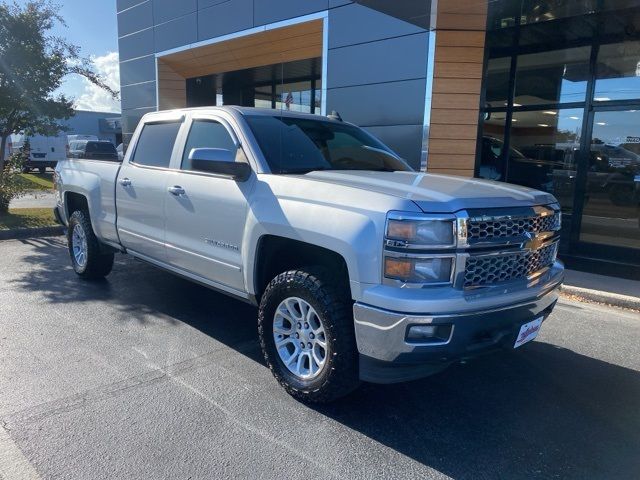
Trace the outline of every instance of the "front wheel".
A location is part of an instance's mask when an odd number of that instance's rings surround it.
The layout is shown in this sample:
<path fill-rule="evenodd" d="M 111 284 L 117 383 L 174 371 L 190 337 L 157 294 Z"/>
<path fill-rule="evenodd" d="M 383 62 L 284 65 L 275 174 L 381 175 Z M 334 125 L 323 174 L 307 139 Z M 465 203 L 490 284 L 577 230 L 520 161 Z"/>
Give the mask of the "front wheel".
<path fill-rule="evenodd" d="M 352 302 L 329 276 L 320 270 L 310 268 L 284 272 L 271 281 L 261 299 L 258 322 L 260 341 L 265 359 L 274 376 L 290 395 L 305 402 L 320 403 L 330 402 L 351 392 L 359 385 L 358 370 L 358 358 L 353 325 Z"/>
<path fill-rule="evenodd" d="M 76 274 L 85 279 L 97 279 L 102 278 L 108 275 L 112 269 L 114 261 L 114 253 L 102 253 L 98 239 L 94 233 L 87 213 L 79 210 L 73 213 L 69 220 L 68 231 L 67 235 L 68 239 L 68 246 L 73 268 Z"/>

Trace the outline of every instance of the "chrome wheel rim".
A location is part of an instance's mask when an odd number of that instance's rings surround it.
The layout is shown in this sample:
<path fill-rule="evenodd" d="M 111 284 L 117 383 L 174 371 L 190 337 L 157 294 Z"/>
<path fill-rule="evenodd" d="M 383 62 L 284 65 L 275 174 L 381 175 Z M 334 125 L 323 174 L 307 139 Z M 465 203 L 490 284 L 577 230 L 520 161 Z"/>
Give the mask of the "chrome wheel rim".
<path fill-rule="evenodd" d="M 276 349 L 281 360 L 287 369 L 294 375 L 302 380 L 310 380 L 316 378 L 322 371 L 326 363 L 328 353 L 325 332 L 321 318 L 309 303 L 299 297 L 289 297 L 282 301 L 278 306 L 274 315 L 273 324 L 273 334 Z"/>
<path fill-rule="evenodd" d="M 72 236 L 72 250 L 75 261 L 79 267 L 84 268 L 87 262 L 87 242 L 86 235 L 83 229 L 80 225 L 76 225 L 73 229 Z"/>

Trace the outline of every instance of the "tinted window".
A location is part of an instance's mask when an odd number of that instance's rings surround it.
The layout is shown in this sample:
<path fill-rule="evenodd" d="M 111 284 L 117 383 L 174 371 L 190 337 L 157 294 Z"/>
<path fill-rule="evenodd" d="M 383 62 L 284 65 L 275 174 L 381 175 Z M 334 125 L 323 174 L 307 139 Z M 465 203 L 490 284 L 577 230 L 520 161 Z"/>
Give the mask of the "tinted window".
<path fill-rule="evenodd" d="M 155 124 L 147 124 L 144 126 L 137 144 L 132 161 L 137 164 L 160 167 L 169 167 L 171 156 L 176 137 L 182 123 L 157 123 Z"/>
<path fill-rule="evenodd" d="M 303 173 L 315 170 L 347 170 L 410 171 L 411 169 L 405 162 L 399 159 L 383 144 L 359 128 L 344 123 L 293 117 L 277 117 L 257 115 L 245 116 L 273 173 Z"/>
<path fill-rule="evenodd" d="M 111 143 L 105 142 L 88 142 L 86 150 L 87 152 L 104 153 L 116 153 L 115 147 Z"/>
<path fill-rule="evenodd" d="M 219 122 L 204 120 L 195 120 L 191 127 L 183 154 L 182 165 L 182 169 L 187 170 L 192 170 L 191 163 L 188 157 L 192 149 L 197 148 L 215 148 L 226 149 L 235 152 L 236 146 L 232 138 L 226 128 Z"/>

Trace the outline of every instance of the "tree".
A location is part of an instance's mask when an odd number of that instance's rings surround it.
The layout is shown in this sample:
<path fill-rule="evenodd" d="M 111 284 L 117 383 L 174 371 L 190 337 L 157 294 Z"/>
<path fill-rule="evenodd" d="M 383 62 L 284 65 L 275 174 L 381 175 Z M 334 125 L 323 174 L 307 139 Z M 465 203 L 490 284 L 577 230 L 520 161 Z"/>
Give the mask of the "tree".
<path fill-rule="evenodd" d="M 10 135 L 21 132 L 30 134 L 55 135 L 66 128 L 61 122 L 73 115 L 73 100 L 55 92 L 68 74 L 79 74 L 117 97 L 118 93 L 107 86 L 102 79 L 93 69 L 91 60 L 80 55 L 80 48 L 50 33 L 55 24 L 66 25 L 59 13 L 60 6 L 50 0 L 32 0 L 21 6 L 16 3 L 0 3 L 0 171 L 4 171 L 6 145 Z"/>

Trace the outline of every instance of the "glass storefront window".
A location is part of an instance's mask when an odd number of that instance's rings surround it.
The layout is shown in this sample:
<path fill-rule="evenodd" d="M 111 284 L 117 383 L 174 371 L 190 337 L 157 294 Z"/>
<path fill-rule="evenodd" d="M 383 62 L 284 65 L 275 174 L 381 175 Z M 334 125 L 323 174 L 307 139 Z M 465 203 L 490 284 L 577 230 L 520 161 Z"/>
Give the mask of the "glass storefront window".
<path fill-rule="evenodd" d="M 521 24 L 525 24 L 542 22 L 564 18 L 584 15 L 595 12 L 597 5 L 597 0 L 548 0 L 544 1 L 538 0 L 523 0 L 522 5 Z"/>
<path fill-rule="evenodd" d="M 518 56 L 517 61 L 516 80 L 514 106 L 523 105 L 548 104 L 575 102 L 580 102 L 585 100 L 589 68 L 590 47 L 579 47 Z"/>
<path fill-rule="evenodd" d="M 518 20 L 518 16 L 520 15 L 520 7 L 519 2 L 513 1 L 500 1 L 496 2 L 491 2 L 488 14 L 487 27 L 488 30 L 495 30 L 507 28 L 515 26 Z"/>
<path fill-rule="evenodd" d="M 581 133 L 583 109 L 561 109 L 518 112 L 514 112 L 511 126 L 510 141 L 511 152 L 508 158 L 507 173 L 507 181 L 552 193 L 560 202 L 565 212 L 570 212 L 573 207 L 573 198 Z"/>
<path fill-rule="evenodd" d="M 485 79 L 486 91 L 486 101 L 489 107 L 503 107 L 507 105 L 507 101 L 509 94 L 509 82 L 511 61 L 511 57 L 501 57 L 497 58 L 490 58 L 487 63 Z"/>
<path fill-rule="evenodd" d="M 288 83 L 276 85 L 276 109 L 280 109 L 307 113 L 311 113 L 311 81 L 304 81 L 306 82 Z"/>
<path fill-rule="evenodd" d="M 260 108 L 272 108 L 272 89 L 271 85 L 256 87 L 255 91 L 254 106 Z"/>
<path fill-rule="evenodd" d="M 619 43 L 602 45 L 598 52 L 594 99 L 597 103 L 612 100 L 640 99 L 640 41 Z"/>
<path fill-rule="evenodd" d="M 594 114 L 593 128 L 588 168 L 584 209 L 581 223 L 580 240 L 588 242 L 640 249 L 640 110 L 630 110 L 598 112 Z"/>
<path fill-rule="evenodd" d="M 505 179 L 504 174 L 505 171 L 504 152 L 505 120 L 506 112 L 495 112 L 487 114 L 483 124 L 483 128 L 481 148 L 481 160 L 478 177 L 491 180 L 502 181 Z"/>

